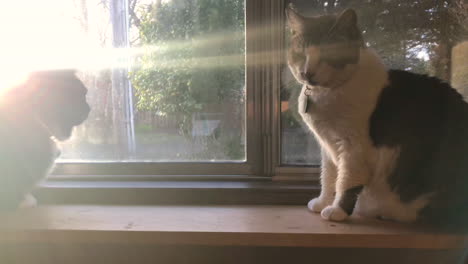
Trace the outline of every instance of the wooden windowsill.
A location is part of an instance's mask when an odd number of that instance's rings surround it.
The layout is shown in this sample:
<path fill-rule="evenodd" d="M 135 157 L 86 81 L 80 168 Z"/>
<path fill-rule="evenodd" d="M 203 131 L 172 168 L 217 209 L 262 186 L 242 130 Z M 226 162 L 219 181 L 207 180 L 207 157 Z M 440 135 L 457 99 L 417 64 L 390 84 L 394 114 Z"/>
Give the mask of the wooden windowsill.
<path fill-rule="evenodd" d="M 353 218 L 346 223 L 335 223 L 323 221 L 319 215 L 308 212 L 304 206 L 98 206 L 65 205 L 61 206 L 47 206 L 30 209 L 23 209 L 13 213 L 0 216 L 0 243 L 129 243 L 182 245 L 245 246 L 315 247 L 326 248 L 400 248 L 423 249 L 446 249 L 461 248 L 467 246 L 467 238 L 460 235 L 424 231 L 417 228 L 394 223 Z"/>

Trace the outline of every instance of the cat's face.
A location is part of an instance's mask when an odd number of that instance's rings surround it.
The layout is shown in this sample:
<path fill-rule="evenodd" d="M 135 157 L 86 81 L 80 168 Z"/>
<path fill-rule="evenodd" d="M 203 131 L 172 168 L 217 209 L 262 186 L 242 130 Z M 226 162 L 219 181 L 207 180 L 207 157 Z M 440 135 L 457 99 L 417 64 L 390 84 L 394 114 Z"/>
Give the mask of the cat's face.
<path fill-rule="evenodd" d="M 340 16 L 327 15 L 314 17 L 305 17 L 299 14 L 293 8 L 286 8 L 287 23 L 291 31 L 291 39 L 287 55 L 288 61 L 288 65 L 295 78 L 302 84 L 309 86 L 318 86 L 332 88 L 339 86 L 348 80 L 352 75 L 356 68 L 359 61 L 360 49 L 363 45 L 361 34 L 357 26 L 357 17 L 355 12 L 350 9 L 345 10 Z"/>
<path fill-rule="evenodd" d="M 34 101 L 34 106 L 39 119 L 48 127 L 53 136 L 59 140 L 64 140 L 70 137 L 74 127 L 85 121 L 90 111 L 90 108 L 86 100 L 87 89 L 84 85 L 75 75 L 74 71 L 63 70 L 65 71 L 51 71 L 37 72 L 32 74 L 28 82 L 31 85 L 35 86 Z"/>

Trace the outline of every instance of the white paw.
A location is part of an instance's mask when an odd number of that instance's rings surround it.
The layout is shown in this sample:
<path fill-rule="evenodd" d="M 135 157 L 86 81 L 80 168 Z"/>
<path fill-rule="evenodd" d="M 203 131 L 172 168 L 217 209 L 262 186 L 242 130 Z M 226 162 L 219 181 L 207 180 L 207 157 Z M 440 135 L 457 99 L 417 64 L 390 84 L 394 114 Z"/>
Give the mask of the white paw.
<path fill-rule="evenodd" d="M 19 208 L 27 208 L 36 207 L 38 203 L 35 197 L 34 196 L 30 194 L 26 194 L 23 201 L 19 204 Z"/>
<path fill-rule="evenodd" d="M 335 221 L 341 221 L 345 220 L 348 216 L 348 214 L 341 208 L 337 206 L 328 206 L 322 210 L 321 213 L 322 218 L 326 220 Z"/>
<path fill-rule="evenodd" d="M 319 197 L 318 197 L 309 201 L 307 206 L 309 210 L 313 212 L 320 213 L 323 209 L 324 208 L 328 205 L 324 200 Z"/>

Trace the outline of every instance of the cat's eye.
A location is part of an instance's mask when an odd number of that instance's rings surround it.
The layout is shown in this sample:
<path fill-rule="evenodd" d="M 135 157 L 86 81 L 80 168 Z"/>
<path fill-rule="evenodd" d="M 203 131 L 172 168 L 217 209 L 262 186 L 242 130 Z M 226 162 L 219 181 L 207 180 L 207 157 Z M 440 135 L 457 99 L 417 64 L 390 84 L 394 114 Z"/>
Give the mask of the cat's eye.
<path fill-rule="evenodd" d="M 304 61 L 306 58 L 305 54 L 300 52 L 292 52 L 291 57 L 292 55 L 292 60 L 297 61 Z"/>

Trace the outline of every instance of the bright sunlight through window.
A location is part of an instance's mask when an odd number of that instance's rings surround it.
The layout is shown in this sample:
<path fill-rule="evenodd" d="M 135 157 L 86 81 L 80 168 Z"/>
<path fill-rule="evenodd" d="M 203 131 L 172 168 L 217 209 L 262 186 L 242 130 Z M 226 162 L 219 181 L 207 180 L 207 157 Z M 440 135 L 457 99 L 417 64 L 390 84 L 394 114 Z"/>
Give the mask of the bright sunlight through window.
<path fill-rule="evenodd" d="M 79 70 L 79 76 L 87 86 L 89 90 L 87 99 L 93 109 L 87 121 L 75 130 L 72 139 L 62 144 L 61 161 L 165 161 L 241 162 L 245 160 L 245 21 L 244 0 L 43 0 L 22 1 L 8 1 L 3 4 L 0 19 L 0 32 L 3 37 L 0 53 L 1 88 L 5 89 L 20 81 L 28 72 L 36 70 L 74 68 Z"/>

